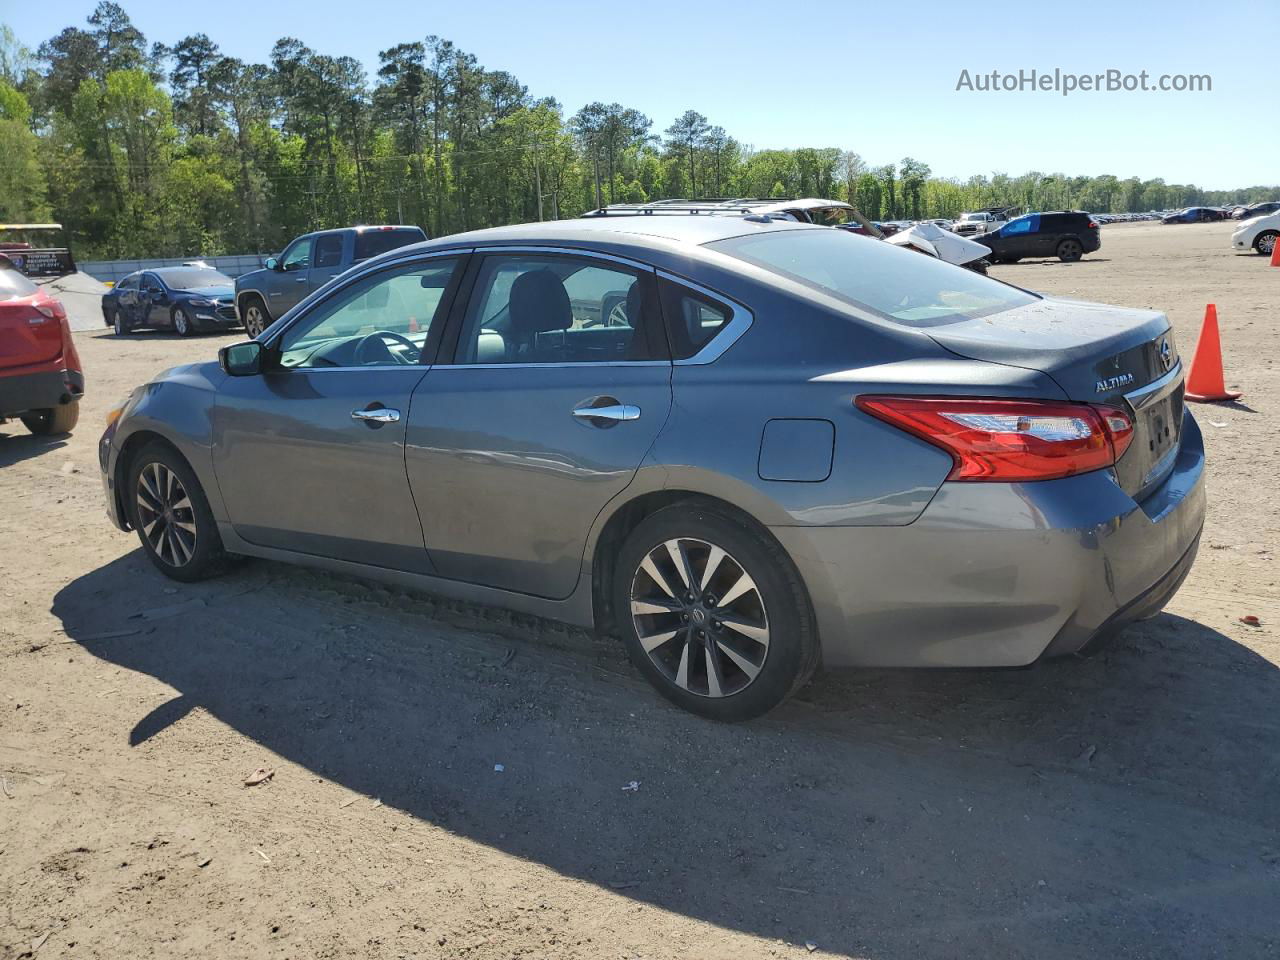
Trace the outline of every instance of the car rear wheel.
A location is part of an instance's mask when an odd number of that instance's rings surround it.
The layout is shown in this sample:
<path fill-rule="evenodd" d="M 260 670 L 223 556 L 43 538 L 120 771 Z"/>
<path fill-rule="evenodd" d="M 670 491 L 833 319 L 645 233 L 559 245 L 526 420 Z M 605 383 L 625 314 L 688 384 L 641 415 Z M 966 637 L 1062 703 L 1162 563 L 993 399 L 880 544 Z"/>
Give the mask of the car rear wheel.
<path fill-rule="evenodd" d="M 115 309 L 113 317 L 113 331 L 116 336 L 122 336 L 127 335 L 130 331 L 128 323 L 120 309 Z"/>
<path fill-rule="evenodd" d="M 185 460 L 166 444 L 152 443 L 141 450 L 129 465 L 125 497 L 130 520 L 151 562 L 166 576 L 184 582 L 199 581 L 223 572 L 227 561 L 212 513 L 198 480 Z"/>
<path fill-rule="evenodd" d="M 1056 253 L 1061 262 L 1075 262 L 1081 259 L 1083 252 L 1082 246 L 1078 240 L 1072 239 L 1064 239 L 1058 245 Z"/>
<path fill-rule="evenodd" d="M 21 416 L 22 422 L 32 434 L 40 436 L 70 433 L 78 422 L 79 405 L 77 400 L 53 408 L 43 409 L 29 412 Z"/>
<path fill-rule="evenodd" d="M 808 596 L 795 568 L 780 546 L 738 519 L 702 504 L 686 503 L 664 508 L 645 519 L 626 539 L 619 554 L 614 583 L 614 604 L 630 659 L 660 693 L 684 709 L 715 720 L 736 721 L 757 717 L 778 705 L 808 681 L 817 665 L 819 648 Z"/>
<path fill-rule="evenodd" d="M 271 324 L 271 319 L 261 298 L 254 296 L 249 296 L 244 301 L 244 325 L 247 333 L 252 339 L 258 336 Z"/>
<path fill-rule="evenodd" d="M 172 314 L 172 318 L 173 327 L 176 333 L 181 336 L 186 337 L 191 335 L 193 331 L 192 323 L 184 308 L 180 307 L 176 307 Z"/>
<path fill-rule="evenodd" d="M 1260 254 L 1267 256 L 1272 254 L 1278 236 L 1280 236 L 1280 232 L 1274 231 L 1264 231 L 1255 238 L 1253 245 L 1255 250 Z"/>

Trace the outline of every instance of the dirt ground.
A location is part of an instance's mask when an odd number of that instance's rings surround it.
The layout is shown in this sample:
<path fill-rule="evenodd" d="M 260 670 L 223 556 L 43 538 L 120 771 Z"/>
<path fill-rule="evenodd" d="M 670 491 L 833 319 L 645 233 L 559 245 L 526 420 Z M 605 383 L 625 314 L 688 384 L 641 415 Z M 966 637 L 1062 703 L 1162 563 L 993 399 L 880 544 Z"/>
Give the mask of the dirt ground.
<path fill-rule="evenodd" d="M 79 429 L 69 438 L 38 442 L 13 423 L 0 430 L 0 958 L 42 957 L 719 958 L 826 955 L 891 960 L 930 958 L 1259 958 L 1280 956 L 1280 629 L 1276 329 L 1280 271 L 1229 250 L 1230 224 L 1174 226 L 1107 225 L 1101 252 L 1078 264 L 1028 262 L 994 269 L 997 276 L 1045 292 L 1168 311 L 1188 360 L 1207 301 L 1218 303 L 1230 382 L 1246 392 L 1241 404 L 1197 408 L 1210 455 L 1208 524 L 1197 566 L 1164 615 L 1132 628 L 1100 656 L 1004 672 L 868 672 L 821 675 L 796 701 L 751 725 L 716 726 L 677 711 L 650 691 L 612 644 L 556 625 L 260 561 L 218 581 L 181 587 L 162 578 L 105 518 L 94 450 L 105 410 L 155 370 L 207 356 L 234 337 L 110 336 L 104 328 L 77 334 L 89 384 Z M 275 772 L 265 784 L 243 786 L 258 767 Z"/>

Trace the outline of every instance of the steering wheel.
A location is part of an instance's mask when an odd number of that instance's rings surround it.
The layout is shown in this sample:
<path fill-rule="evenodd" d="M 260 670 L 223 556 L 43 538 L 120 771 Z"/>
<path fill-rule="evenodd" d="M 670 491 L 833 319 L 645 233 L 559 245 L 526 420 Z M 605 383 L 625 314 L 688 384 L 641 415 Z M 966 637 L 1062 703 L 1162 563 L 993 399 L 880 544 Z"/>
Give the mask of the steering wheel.
<path fill-rule="evenodd" d="M 359 364 L 365 364 L 383 362 L 388 359 L 396 363 L 415 363 L 420 356 L 422 350 L 409 339 L 401 334 L 390 331 L 380 330 L 364 336 L 357 344 L 354 351 L 354 360 Z M 406 347 L 410 352 L 411 359 L 405 360 L 390 351 L 386 343 L 388 339 Z M 366 355 L 366 351 L 373 343 L 377 343 L 381 350 L 381 356 L 375 359 Z"/>

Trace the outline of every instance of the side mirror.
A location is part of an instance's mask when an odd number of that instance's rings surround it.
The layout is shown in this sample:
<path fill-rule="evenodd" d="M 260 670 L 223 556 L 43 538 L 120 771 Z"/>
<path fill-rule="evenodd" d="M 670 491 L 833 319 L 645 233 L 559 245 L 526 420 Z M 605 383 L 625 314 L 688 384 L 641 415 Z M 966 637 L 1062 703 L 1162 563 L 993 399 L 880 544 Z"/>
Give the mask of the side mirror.
<path fill-rule="evenodd" d="M 251 340 L 222 347 L 219 351 L 219 362 L 224 372 L 231 376 L 243 377 L 257 375 L 262 372 L 264 355 L 263 345 L 259 342 Z"/>
<path fill-rule="evenodd" d="M 267 269 L 275 271 L 280 269 L 280 263 L 275 257 L 269 257 L 265 262 L 265 266 Z"/>

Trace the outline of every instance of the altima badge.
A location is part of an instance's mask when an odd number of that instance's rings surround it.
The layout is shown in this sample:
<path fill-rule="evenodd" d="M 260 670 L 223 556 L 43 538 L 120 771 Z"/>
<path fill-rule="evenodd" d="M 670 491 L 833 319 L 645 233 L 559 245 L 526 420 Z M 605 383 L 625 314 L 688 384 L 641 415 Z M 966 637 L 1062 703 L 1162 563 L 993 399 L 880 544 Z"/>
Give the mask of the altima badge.
<path fill-rule="evenodd" d="M 1135 379 L 1133 373 L 1126 373 L 1120 375 L 1096 381 L 1095 392 L 1102 393 L 1133 383 Z"/>

